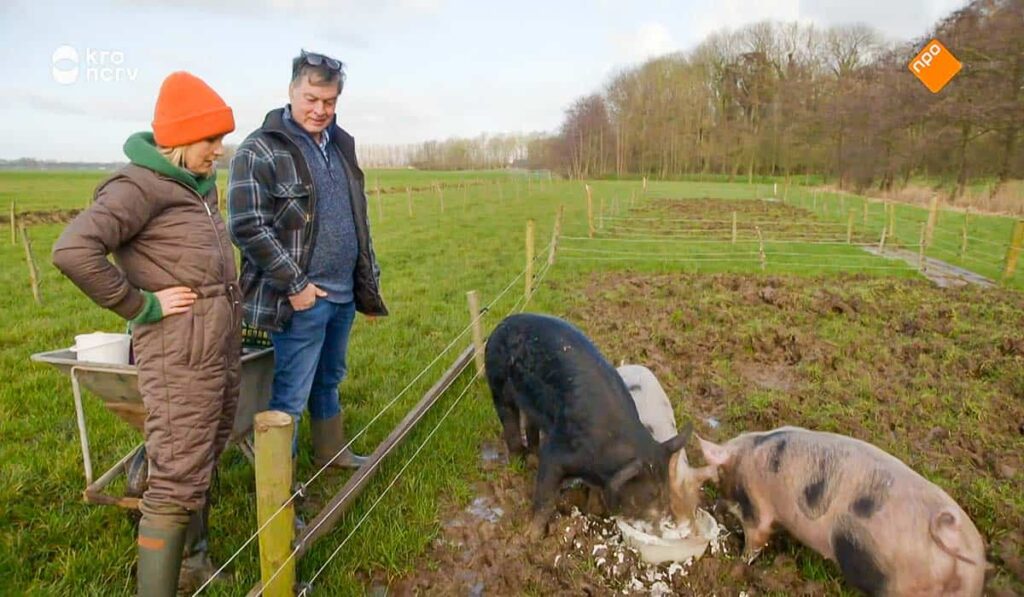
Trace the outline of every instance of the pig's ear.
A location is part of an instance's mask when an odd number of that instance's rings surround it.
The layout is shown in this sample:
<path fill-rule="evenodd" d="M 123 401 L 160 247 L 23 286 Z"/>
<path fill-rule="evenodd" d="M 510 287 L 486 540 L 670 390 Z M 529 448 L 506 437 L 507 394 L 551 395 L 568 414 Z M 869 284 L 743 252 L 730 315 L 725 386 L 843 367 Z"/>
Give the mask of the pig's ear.
<path fill-rule="evenodd" d="M 672 438 L 662 443 L 662 446 L 666 448 L 670 454 L 673 454 L 684 448 L 687 442 L 688 442 L 693 430 L 693 426 L 691 422 L 687 422 L 682 431 Z"/>
<path fill-rule="evenodd" d="M 643 462 L 639 459 L 634 459 L 628 463 L 615 473 L 608 483 L 608 489 L 613 493 L 618 493 L 624 484 L 637 475 L 641 470 L 643 466 Z"/>
<path fill-rule="evenodd" d="M 705 460 L 707 464 L 716 467 L 728 464 L 732 457 L 731 450 L 724 446 L 706 440 L 698 436 L 700 447 Z"/>

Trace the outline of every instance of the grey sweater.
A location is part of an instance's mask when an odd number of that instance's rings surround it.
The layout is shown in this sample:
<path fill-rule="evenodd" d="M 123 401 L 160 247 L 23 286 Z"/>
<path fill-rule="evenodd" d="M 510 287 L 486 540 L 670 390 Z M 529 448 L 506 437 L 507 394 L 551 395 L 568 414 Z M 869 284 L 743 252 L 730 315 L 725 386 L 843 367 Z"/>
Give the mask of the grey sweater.
<path fill-rule="evenodd" d="M 311 283 L 327 292 L 327 300 L 337 303 L 346 303 L 353 301 L 353 274 L 358 253 L 358 244 L 352 211 L 348 171 L 342 156 L 333 143 L 326 143 L 324 148 L 319 147 L 312 137 L 291 118 L 290 108 L 286 108 L 284 120 L 289 134 L 297 143 L 309 168 L 316 196 L 316 203 L 314 216 L 316 227 L 315 237 L 306 274 Z"/>

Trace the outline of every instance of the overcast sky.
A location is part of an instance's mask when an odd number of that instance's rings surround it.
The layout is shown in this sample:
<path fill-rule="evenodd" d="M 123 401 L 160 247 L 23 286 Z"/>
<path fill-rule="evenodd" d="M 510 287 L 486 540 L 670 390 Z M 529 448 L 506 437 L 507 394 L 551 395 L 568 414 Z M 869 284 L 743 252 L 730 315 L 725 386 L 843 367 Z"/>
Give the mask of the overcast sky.
<path fill-rule="evenodd" d="M 599 89 L 613 73 L 653 55 L 692 48 L 710 32 L 767 19 L 823 24 L 863 22 L 896 39 L 918 38 L 938 19 L 963 4 L 963 0 L 675 0 L 593 1 L 385 0 L 340 1 L 320 0 L 112 0 L 63 2 L 0 0 L 0 123 L 0 158 L 31 157 L 72 161 L 121 161 L 121 144 L 131 132 L 149 129 L 156 94 L 165 75 L 185 69 L 205 79 L 234 109 L 238 129 L 226 141 L 236 143 L 261 123 L 265 112 L 286 102 L 291 59 L 302 48 L 336 56 L 347 64 L 348 82 L 339 104 L 339 122 L 362 143 L 404 143 L 490 132 L 554 131 L 572 99 Z"/>

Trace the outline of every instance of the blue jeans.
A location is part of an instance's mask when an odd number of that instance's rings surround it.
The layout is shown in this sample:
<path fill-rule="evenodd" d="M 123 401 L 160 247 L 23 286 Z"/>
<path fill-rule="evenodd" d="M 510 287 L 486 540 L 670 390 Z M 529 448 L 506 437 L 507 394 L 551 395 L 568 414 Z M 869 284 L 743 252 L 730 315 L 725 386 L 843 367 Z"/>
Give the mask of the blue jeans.
<path fill-rule="evenodd" d="M 346 355 L 350 333 L 355 317 L 355 302 L 334 303 L 320 297 L 310 309 L 295 312 L 282 331 L 270 333 L 275 359 L 272 393 L 269 409 L 287 412 L 298 422 L 307 406 L 312 419 L 321 420 L 330 419 L 341 412 L 338 389 L 346 374 Z"/>

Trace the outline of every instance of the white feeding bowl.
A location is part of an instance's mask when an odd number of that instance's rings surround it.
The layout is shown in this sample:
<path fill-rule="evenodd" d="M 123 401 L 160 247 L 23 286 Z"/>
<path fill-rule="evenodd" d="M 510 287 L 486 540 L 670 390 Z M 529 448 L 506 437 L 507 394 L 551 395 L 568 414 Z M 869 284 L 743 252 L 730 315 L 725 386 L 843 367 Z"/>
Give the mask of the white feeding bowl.
<path fill-rule="evenodd" d="M 645 521 L 637 520 L 627 520 L 616 516 L 616 522 L 627 544 L 638 550 L 642 558 L 648 563 L 655 564 L 672 561 L 679 562 L 700 558 L 711 541 L 719 535 L 719 527 L 717 521 L 707 512 L 698 508 L 695 513 L 696 529 L 692 529 L 689 522 L 685 521 L 676 526 L 672 519 L 663 520 L 657 528 Z"/>

